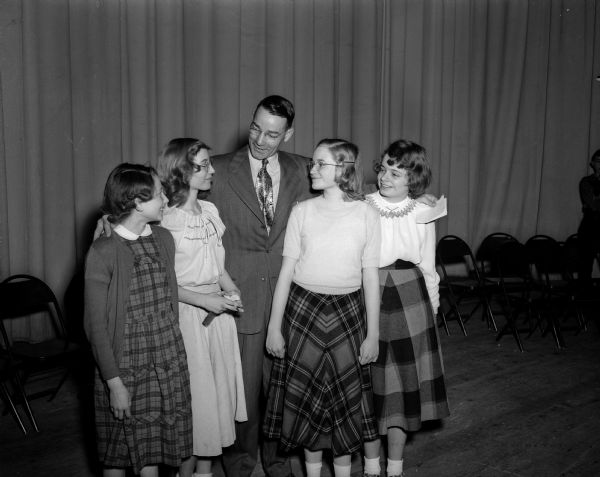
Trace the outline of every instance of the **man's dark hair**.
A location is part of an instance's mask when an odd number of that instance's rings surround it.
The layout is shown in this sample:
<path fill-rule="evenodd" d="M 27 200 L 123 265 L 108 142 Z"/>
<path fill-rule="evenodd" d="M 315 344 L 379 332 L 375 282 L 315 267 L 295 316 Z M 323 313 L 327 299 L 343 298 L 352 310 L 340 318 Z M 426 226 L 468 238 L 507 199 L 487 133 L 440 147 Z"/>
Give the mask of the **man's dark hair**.
<path fill-rule="evenodd" d="M 284 97 L 277 95 L 271 95 L 261 100 L 254 111 L 255 116 L 259 108 L 263 108 L 273 115 L 285 118 L 286 120 L 286 129 L 291 129 L 295 115 L 294 105 Z"/>

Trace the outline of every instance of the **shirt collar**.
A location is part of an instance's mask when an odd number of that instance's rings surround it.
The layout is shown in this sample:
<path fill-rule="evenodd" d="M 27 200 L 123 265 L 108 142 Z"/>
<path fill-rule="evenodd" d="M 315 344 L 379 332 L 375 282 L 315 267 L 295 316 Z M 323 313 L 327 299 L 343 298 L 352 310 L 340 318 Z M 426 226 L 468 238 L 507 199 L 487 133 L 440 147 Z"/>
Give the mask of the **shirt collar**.
<path fill-rule="evenodd" d="M 278 161 L 278 152 L 275 153 L 275 154 L 267 158 L 267 162 L 270 164 L 277 163 Z M 257 161 L 258 163 L 262 163 L 262 160 L 256 159 L 251 153 L 250 148 L 248 148 L 248 156 L 251 161 Z"/>
<path fill-rule="evenodd" d="M 146 224 L 141 234 L 137 234 L 131 231 L 121 224 L 118 224 L 113 231 L 123 238 L 129 240 L 137 240 L 141 236 L 148 236 L 152 234 L 151 228 L 149 224 Z"/>

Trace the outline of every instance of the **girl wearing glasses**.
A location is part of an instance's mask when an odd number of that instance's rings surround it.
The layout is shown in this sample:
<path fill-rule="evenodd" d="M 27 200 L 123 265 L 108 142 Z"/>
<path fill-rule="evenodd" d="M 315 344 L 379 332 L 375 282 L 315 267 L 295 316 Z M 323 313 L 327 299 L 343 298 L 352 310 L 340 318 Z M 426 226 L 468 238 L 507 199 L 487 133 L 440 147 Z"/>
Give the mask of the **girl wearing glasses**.
<path fill-rule="evenodd" d="M 363 200 L 358 148 L 352 143 L 337 139 L 325 139 L 318 144 L 314 152 L 310 173 L 313 189 L 322 191 L 321 196 L 299 203 L 293 208 L 287 225 L 281 270 L 275 290 L 267 335 L 266 350 L 275 357 L 271 378 L 264 430 L 269 438 L 278 439 L 282 450 L 287 451 L 297 447 L 304 447 L 307 477 L 320 476 L 323 448 L 333 452 L 335 476 L 350 476 L 351 453 L 361 449 L 363 441 L 376 439 L 377 432 L 373 409 L 369 364 L 378 357 L 379 287 L 378 272 L 380 245 L 379 214 Z M 361 285 L 364 289 L 364 304 L 361 295 Z"/>
<path fill-rule="evenodd" d="M 367 200 L 380 215 L 381 233 L 381 248 L 379 277 L 382 291 L 379 339 L 379 357 L 372 367 L 373 390 L 375 397 L 375 408 L 380 434 L 387 436 L 387 477 L 403 476 L 403 453 L 407 432 L 419 431 L 422 421 L 441 419 L 449 414 L 437 328 L 435 318 L 439 305 L 439 279 L 435 267 L 435 226 L 430 216 L 432 209 L 417 200 L 423 195 L 431 180 L 431 173 L 424 148 L 410 141 L 400 140 L 389 145 L 377 167 L 379 191 L 367 196 Z M 371 477 L 380 476 L 379 439 L 365 444 L 365 476 Z M 447 214 L 444 207 L 439 216 Z"/>
<path fill-rule="evenodd" d="M 224 267 L 225 252 L 221 240 L 225 228 L 214 205 L 198 198 L 210 189 L 214 171 L 209 156 L 209 147 L 195 138 L 178 138 L 170 141 L 161 152 L 158 161 L 158 169 L 168 202 L 161 225 L 172 233 L 176 244 L 175 265 L 179 295 L 179 321 L 187 354 L 192 398 L 193 438 L 193 456 L 182 464 L 179 470 L 179 477 L 211 475 L 212 459 L 222 453 L 222 448 L 232 445 L 235 440 L 235 421 L 243 421 L 247 419 L 239 348 L 235 321 L 232 315 L 242 310 L 239 291 Z"/>

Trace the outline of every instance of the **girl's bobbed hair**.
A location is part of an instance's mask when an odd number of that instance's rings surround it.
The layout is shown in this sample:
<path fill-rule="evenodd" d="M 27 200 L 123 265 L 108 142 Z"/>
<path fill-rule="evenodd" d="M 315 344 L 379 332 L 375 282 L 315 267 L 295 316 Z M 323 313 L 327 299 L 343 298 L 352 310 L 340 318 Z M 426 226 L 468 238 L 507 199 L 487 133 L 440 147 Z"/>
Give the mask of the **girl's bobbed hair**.
<path fill-rule="evenodd" d="M 364 200 L 363 185 L 363 176 L 358 147 L 354 144 L 348 141 L 341 139 L 323 139 L 317 145 L 317 147 L 326 147 L 332 155 L 335 162 L 343 167 L 337 167 L 335 179 L 341 189 L 345 194 L 344 199 L 349 201 L 352 200 Z"/>
<path fill-rule="evenodd" d="M 408 194 L 412 199 L 417 198 L 425 193 L 431 182 L 432 175 L 430 166 L 426 156 L 426 149 L 418 144 L 411 141 L 400 139 L 390 144 L 382 154 L 382 160 L 375 166 L 378 173 L 382 161 L 386 161 L 387 165 L 406 170 L 408 182 Z M 385 155 L 389 157 L 385 160 Z"/>
<path fill-rule="evenodd" d="M 118 224 L 127 217 L 136 206 L 135 199 L 139 199 L 142 202 L 147 202 L 153 198 L 155 191 L 155 185 L 154 178 L 158 176 L 154 167 L 137 164 L 127 163 L 122 163 L 113 169 L 107 180 L 104 191 L 102 208 L 102 212 L 108 215 L 107 220 L 114 224 Z"/>
<path fill-rule="evenodd" d="M 159 155 L 157 169 L 170 207 L 182 205 L 186 200 L 189 194 L 189 182 L 190 178 L 194 172 L 193 165 L 193 159 L 199 151 L 203 149 L 210 150 L 210 147 L 198 139 L 192 138 L 176 138 L 169 141 L 163 148 Z"/>

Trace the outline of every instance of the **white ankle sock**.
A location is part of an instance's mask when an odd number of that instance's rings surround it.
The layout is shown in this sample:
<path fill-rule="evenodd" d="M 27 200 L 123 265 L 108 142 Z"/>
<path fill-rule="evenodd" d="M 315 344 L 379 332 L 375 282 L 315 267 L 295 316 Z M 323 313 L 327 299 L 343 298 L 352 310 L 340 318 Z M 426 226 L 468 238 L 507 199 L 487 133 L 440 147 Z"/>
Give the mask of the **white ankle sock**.
<path fill-rule="evenodd" d="M 306 469 L 307 473 L 307 477 L 320 477 L 321 474 L 322 462 L 317 462 L 313 463 L 305 462 Z"/>
<path fill-rule="evenodd" d="M 393 460 L 387 459 L 387 475 L 390 476 L 399 476 L 402 474 L 403 470 L 403 459 L 399 460 Z"/>
<path fill-rule="evenodd" d="M 351 465 L 339 465 L 334 463 L 333 465 L 334 469 L 334 473 L 335 477 L 350 477 L 351 475 Z"/>
<path fill-rule="evenodd" d="M 366 458 L 365 456 L 364 463 L 364 468 L 363 470 L 365 474 L 370 474 L 379 475 L 381 471 L 380 461 L 380 457 L 378 456 L 374 458 Z"/>

